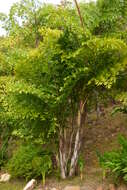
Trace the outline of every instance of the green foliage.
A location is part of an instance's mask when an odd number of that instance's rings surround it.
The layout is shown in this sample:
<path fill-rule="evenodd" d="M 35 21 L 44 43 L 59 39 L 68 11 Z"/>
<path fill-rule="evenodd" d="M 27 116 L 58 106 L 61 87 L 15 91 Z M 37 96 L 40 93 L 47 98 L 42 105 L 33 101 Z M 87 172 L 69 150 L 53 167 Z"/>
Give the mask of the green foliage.
<path fill-rule="evenodd" d="M 99 162 L 100 162 L 100 166 L 105 170 L 109 169 L 111 174 L 113 174 L 117 179 L 121 179 L 126 182 L 127 182 L 127 139 L 125 137 L 121 136 L 120 135 L 119 140 L 120 148 L 117 150 L 109 152 L 105 152 L 102 156 L 99 152 L 98 154 Z"/>
<path fill-rule="evenodd" d="M 32 145 L 28 144 L 30 145 L 23 145 L 17 149 L 14 153 L 12 157 L 9 161 L 7 165 L 7 168 L 10 173 L 11 173 L 12 177 L 23 177 L 27 180 L 33 177 L 35 177 L 44 176 L 43 179 L 44 180 L 45 180 L 45 175 L 50 174 L 48 173 L 52 170 L 52 166 L 51 155 L 49 152 L 42 151 L 41 149 L 43 148 Z"/>
<path fill-rule="evenodd" d="M 125 29 L 127 14 L 126 15 L 127 9 L 127 2 L 126 0 L 120 1 L 122 0 L 111 0 L 113 1 L 107 0 L 108 1 L 102 0 L 98 0 L 97 3 L 98 10 L 99 14 L 99 19 L 98 26 L 94 29 L 95 33 L 101 35 L 99 34 L 104 34 L 108 35 L 110 33 L 116 33 L 121 30 L 121 31 Z"/>

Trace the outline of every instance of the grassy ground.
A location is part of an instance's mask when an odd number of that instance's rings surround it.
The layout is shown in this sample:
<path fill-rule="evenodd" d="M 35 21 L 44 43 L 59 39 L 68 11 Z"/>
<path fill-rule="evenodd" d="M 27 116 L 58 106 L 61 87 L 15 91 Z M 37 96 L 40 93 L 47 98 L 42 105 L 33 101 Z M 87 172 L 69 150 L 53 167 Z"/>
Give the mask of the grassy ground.
<path fill-rule="evenodd" d="M 84 190 L 93 190 L 97 186 L 100 184 L 104 184 L 106 185 L 110 183 L 112 183 L 112 179 L 106 179 L 104 182 L 102 179 L 102 172 L 99 166 L 96 154 L 96 150 L 98 150 L 103 153 L 103 152 L 108 150 L 108 151 L 119 147 L 118 146 L 117 138 L 119 134 L 122 134 L 127 137 L 127 117 L 121 114 L 120 113 L 112 117 L 110 113 L 111 113 L 109 108 L 108 108 L 98 122 L 96 122 L 96 117 L 95 113 L 91 114 L 88 119 L 89 120 L 86 129 L 85 127 L 84 138 L 84 144 L 82 147 L 82 156 L 83 154 L 85 160 L 86 166 L 84 170 L 84 178 L 82 182 L 79 177 L 63 181 L 56 179 L 56 177 L 55 176 L 50 179 L 48 179 L 46 183 L 46 187 L 55 187 L 59 189 L 67 185 L 80 185 L 85 188 L 82 189 Z M 11 181 L 8 183 L 4 184 L 0 184 L 0 190 L 22 190 L 26 183 L 25 181 L 17 180 L 15 181 Z"/>
<path fill-rule="evenodd" d="M 14 180 L 16 181 L 11 181 L 7 183 L 0 183 L 0 190 L 23 190 L 24 184 L 25 184 L 24 181 Z"/>

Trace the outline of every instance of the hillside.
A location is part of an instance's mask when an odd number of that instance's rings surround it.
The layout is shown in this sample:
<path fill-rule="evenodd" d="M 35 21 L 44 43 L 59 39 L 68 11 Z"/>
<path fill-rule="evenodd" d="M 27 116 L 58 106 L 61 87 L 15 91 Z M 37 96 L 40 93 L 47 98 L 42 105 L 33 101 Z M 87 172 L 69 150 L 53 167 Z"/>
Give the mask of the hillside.
<path fill-rule="evenodd" d="M 54 187 L 59 189 L 63 188 L 67 185 L 80 185 L 82 188 L 82 190 L 92 190 L 96 189 L 99 185 L 103 184 L 105 187 L 105 189 L 108 189 L 108 185 L 111 183 L 115 183 L 111 177 L 107 177 L 107 178 L 103 180 L 101 167 L 100 168 L 96 154 L 96 150 L 98 150 L 103 153 L 103 152 L 108 151 L 119 148 L 118 141 L 117 142 L 118 135 L 123 134 L 126 138 L 127 136 L 127 116 L 119 113 L 115 114 L 117 115 L 111 116 L 111 109 L 113 108 L 108 108 L 106 109 L 105 110 L 105 115 L 101 116 L 98 122 L 96 122 L 96 113 L 89 115 L 87 127 L 86 126 L 84 137 L 84 145 L 82 148 L 82 154 L 85 160 L 84 176 L 82 181 L 81 182 L 80 177 L 76 177 L 72 179 L 61 181 L 57 176 L 51 177 L 46 180 L 46 184 L 45 189 L 50 189 Z M 0 190 L 18 190 L 22 189 L 22 188 L 25 183 L 23 180 L 12 180 L 10 183 L 6 184 L 0 184 Z M 41 185 L 38 186 L 41 187 Z"/>

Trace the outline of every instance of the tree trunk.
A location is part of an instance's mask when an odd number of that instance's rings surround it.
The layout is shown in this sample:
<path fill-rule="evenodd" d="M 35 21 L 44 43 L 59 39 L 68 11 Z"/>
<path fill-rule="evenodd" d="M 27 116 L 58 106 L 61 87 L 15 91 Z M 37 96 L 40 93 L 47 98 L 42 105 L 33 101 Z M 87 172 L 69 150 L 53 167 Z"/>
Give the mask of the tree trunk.
<path fill-rule="evenodd" d="M 72 155 L 70 167 L 69 176 L 72 177 L 74 175 L 76 168 L 78 160 L 78 159 L 80 152 L 81 145 L 82 141 L 82 137 L 83 129 L 82 129 L 85 122 L 86 114 L 86 99 L 85 102 L 81 101 L 80 104 L 78 112 L 77 121 L 77 131 L 76 135 L 75 140 L 74 150 Z"/>
<path fill-rule="evenodd" d="M 70 170 L 69 173 L 69 177 L 72 177 L 74 175 L 77 164 L 79 154 L 80 146 L 81 145 L 80 142 L 80 132 L 78 128 L 75 140 L 75 144 L 73 154 L 71 160 Z"/>
<path fill-rule="evenodd" d="M 77 116 L 75 119 L 75 127 L 73 126 L 71 131 L 69 127 L 64 129 L 62 129 L 60 130 L 59 143 L 59 158 L 60 162 L 61 178 L 64 179 L 69 175 L 69 177 L 72 177 L 75 173 L 79 156 L 82 142 L 83 130 L 84 125 L 86 117 L 86 100 L 83 102 L 82 100 L 80 103 Z M 69 164 L 71 166 L 68 168 Z"/>
<path fill-rule="evenodd" d="M 66 178 L 67 169 L 66 162 L 66 156 L 65 141 L 66 141 L 63 130 L 61 128 L 60 130 L 60 135 L 59 139 L 60 137 L 59 142 L 59 154 L 60 166 L 61 174 L 61 178 L 64 179 Z"/>
<path fill-rule="evenodd" d="M 84 29 L 84 24 L 82 15 L 81 14 L 80 8 L 78 4 L 77 0 L 74 0 L 74 2 L 76 6 L 80 20 L 82 28 L 83 27 Z"/>
<path fill-rule="evenodd" d="M 101 113 L 100 108 L 98 96 L 98 92 L 96 91 L 95 90 L 96 100 L 96 109 L 95 107 L 96 111 L 96 117 L 97 115 L 96 119 L 97 123 L 99 121 Z"/>
<path fill-rule="evenodd" d="M 64 165 L 63 156 L 63 154 L 61 150 L 59 150 L 60 158 L 60 165 L 61 177 L 62 179 L 66 179 L 66 173 Z"/>

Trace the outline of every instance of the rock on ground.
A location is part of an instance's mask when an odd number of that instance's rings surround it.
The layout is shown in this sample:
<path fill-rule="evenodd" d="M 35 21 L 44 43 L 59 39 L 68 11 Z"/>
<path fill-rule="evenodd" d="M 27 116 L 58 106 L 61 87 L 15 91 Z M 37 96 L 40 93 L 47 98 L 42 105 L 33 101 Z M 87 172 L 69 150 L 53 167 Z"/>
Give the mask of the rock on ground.
<path fill-rule="evenodd" d="M 0 182 L 8 182 L 10 180 L 11 176 L 10 174 L 6 173 L 4 174 L 2 174 L 0 178 Z"/>
<path fill-rule="evenodd" d="M 50 189 L 52 190 L 58 190 L 58 189 L 54 187 L 52 188 Z"/>
<path fill-rule="evenodd" d="M 116 188 L 114 184 L 109 184 L 109 190 L 116 190 Z"/>
<path fill-rule="evenodd" d="M 96 190 L 104 190 L 103 186 L 101 185 L 99 186 L 98 186 Z"/>
<path fill-rule="evenodd" d="M 62 190 L 80 190 L 80 186 L 67 186 Z"/>
<path fill-rule="evenodd" d="M 38 182 L 34 179 L 33 179 L 27 183 L 23 190 L 33 190 L 35 187 L 37 183 Z"/>

